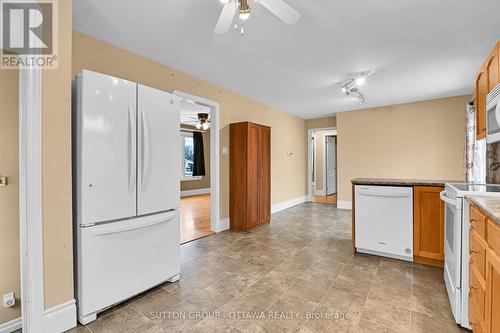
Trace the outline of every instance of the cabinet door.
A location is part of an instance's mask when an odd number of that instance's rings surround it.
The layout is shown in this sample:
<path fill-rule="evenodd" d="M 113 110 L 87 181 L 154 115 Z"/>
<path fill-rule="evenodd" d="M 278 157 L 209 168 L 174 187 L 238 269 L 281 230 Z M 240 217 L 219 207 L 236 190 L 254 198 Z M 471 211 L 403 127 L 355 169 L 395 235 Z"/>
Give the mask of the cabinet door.
<path fill-rule="evenodd" d="M 486 282 L 486 331 L 492 333 L 500 333 L 500 257 L 491 249 L 487 251 L 487 261 L 486 265 L 487 269 L 486 276 L 487 281 Z"/>
<path fill-rule="evenodd" d="M 476 137 L 478 140 L 486 137 L 486 99 L 488 92 L 488 85 L 489 85 L 487 72 L 482 68 L 476 79 L 476 133 Z"/>
<path fill-rule="evenodd" d="M 247 178 L 247 224 L 246 229 L 250 228 L 259 224 L 259 177 L 258 158 L 259 154 L 258 143 L 258 138 L 259 134 L 258 127 L 250 124 L 248 126 L 248 155 L 247 159 L 248 163 Z"/>
<path fill-rule="evenodd" d="M 77 101 L 74 116 L 75 143 L 77 191 L 77 219 L 79 224 L 88 224 L 131 217 L 136 215 L 136 95 L 137 83 L 131 82 L 95 72 L 85 70 L 77 79 Z"/>
<path fill-rule="evenodd" d="M 486 62 L 485 69 L 487 73 L 488 79 L 488 94 L 499 82 L 499 58 L 498 49 L 499 48 L 495 47 L 489 56 Z"/>
<path fill-rule="evenodd" d="M 259 187 L 258 191 L 259 195 L 259 223 L 265 223 L 269 222 L 271 217 L 270 192 L 270 129 L 266 127 L 259 127 L 258 132 L 258 156 L 259 178 Z"/>
<path fill-rule="evenodd" d="M 141 85 L 138 85 L 138 165 L 138 215 L 144 215 L 179 208 L 180 204 L 180 113 L 179 98 L 163 91 Z"/>
<path fill-rule="evenodd" d="M 444 259 L 444 205 L 439 195 L 443 189 L 442 187 L 414 186 L 414 256 L 428 259 L 439 262 L 441 264 Z"/>

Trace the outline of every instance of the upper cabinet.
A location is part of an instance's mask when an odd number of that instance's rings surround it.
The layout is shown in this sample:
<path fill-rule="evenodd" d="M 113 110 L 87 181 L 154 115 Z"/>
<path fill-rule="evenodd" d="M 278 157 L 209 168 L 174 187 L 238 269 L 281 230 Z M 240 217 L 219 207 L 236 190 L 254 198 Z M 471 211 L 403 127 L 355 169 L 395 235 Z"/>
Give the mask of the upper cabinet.
<path fill-rule="evenodd" d="M 500 42 L 499 40 L 481 67 L 476 77 L 475 87 L 476 91 L 475 93 L 476 97 L 476 137 L 478 140 L 486 137 L 486 99 L 488 94 L 496 85 L 500 83 Z"/>

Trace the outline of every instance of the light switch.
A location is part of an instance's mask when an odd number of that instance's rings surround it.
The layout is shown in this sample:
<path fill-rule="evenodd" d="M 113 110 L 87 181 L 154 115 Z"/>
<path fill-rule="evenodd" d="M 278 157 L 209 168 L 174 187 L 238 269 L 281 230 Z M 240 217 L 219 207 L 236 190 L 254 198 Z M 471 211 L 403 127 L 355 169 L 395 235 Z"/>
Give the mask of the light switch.
<path fill-rule="evenodd" d="M 228 147 L 226 146 L 222 146 L 222 154 L 224 155 L 228 155 Z"/>

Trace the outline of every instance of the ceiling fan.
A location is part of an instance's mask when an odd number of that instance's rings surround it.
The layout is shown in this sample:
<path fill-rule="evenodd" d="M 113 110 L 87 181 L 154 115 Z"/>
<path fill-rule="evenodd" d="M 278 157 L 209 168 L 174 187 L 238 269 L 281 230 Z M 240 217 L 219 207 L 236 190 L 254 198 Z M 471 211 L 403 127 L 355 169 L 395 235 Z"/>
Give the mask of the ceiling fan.
<path fill-rule="evenodd" d="M 198 113 L 196 117 L 193 116 L 187 117 L 194 120 L 190 121 L 186 121 L 186 123 L 192 124 L 193 127 L 194 125 L 197 129 L 201 129 L 206 130 L 210 128 L 210 117 L 208 113 Z"/>
<path fill-rule="evenodd" d="M 221 14 L 213 32 L 220 35 L 228 32 L 236 14 L 238 11 L 238 17 L 241 23 L 244 22 L 250 18 L 251 9 L 249 5 L 250 0 L 218 0 L 225 5 L 224 6 Z M 289 25 L 292 25 L 297 22 L 301 15 L 292 7 L 282 0 L 255 0 L 253 1 L 259 3 L 284 22 Z M 242 25 L 240 32 L 244 35 L 244 29 Z M 235 30 L 238 30 L 238 24 L 235 25 Z"/>

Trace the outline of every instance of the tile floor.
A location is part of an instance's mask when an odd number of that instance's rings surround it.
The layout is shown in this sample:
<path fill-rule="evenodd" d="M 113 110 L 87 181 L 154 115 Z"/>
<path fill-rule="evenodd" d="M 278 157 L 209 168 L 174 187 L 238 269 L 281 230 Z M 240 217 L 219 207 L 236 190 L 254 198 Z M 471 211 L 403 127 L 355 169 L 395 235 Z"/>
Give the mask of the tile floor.
<path fill-rule="evenodd" d="M 248 233 L 226 231 L 182 246 L 182 276 L 179 282 L 167 283 L 100 315 L 98 319 L 87 326 L 73 329 L 70 333 L 139 332 L 151 333 L 170 332 L 344 332 L 461 332 L 453 322 L 442 276 L 442 270 L 399 261 L 351 253 L 351 212 L 329 205 L 308 203 L 274 214 L 270 225 Z"/>

